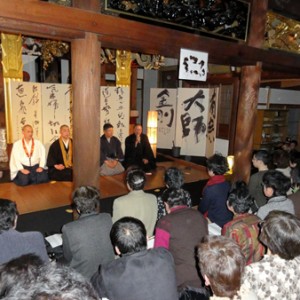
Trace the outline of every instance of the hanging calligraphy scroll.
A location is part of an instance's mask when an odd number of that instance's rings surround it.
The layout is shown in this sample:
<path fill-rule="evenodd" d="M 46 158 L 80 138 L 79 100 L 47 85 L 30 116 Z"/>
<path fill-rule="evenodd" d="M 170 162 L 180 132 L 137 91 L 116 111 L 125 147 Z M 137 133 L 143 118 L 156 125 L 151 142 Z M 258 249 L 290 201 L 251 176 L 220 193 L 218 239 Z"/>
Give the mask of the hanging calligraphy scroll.
<path fill-rule="evenodd" d="M 206 138 L 206 151 L 205 156 L 208 157 L 212 156 L 215 153 L 216 149 L 215 150 L 216 144 L 216 137 L 217 117 L 218 99 L 219 93 L 219 89 L 217 88 L 210 88 L 209 90 L 209 94 L 208 115 L 207 129 Z"/>
<path fill-rule="evenodd" d="M 129 92 L 129 88 L 125 87 L 111 87 L 105 86 L 100 88 L 100 134 L 103 135 L 103 126 L 105 123 L 109 123 L 113 125 L 114 129 L 114 135 L 121 141 L 123 152 L 125 149 L 125 139 L 129 134 L 129 113 L 130 109 Z"/>
<path fill-rule="evenodd" d="M 150 90 L 150 110 L 156 110 L 158 113 L 158 127 L 157 148 L 167 149 L 171 149 L 175 140 L 176 119 L 176 115 L 177 89 L 158 89 L 154 88 Z"/>
<path fill-rule="evenodd" d="M 70 124 L 70 109 L 71 89 L 71 85 L 66 84 L 43 83 L 45 84 L 41 84 L 42 96 L 42 111 L 43 119 L 42 117 L 43 127 L 43 143 L 48 150 L 50 146 L 60 135 L 60 126 L 65 124 L 69 126 Z"/>
<path fill-rule="evenodd" d="M 207 124 L 208 120 L 209 98 L 209 89 L 180 88 L 179 87 L 177 97 L 177 110 L 176 133 L 176 146 L 181 147 L 181 155 L 205 156 L 206 152 L 206 146 Z"/>
<path fill-rule="evenodd" d="M 10 88 L 11 101 L 12 113 L 12 141 L 14 142 L 22 137 L 22 127 L 26 124 L 30 124 L 33 128 L 33 137 L 41 141 L 43 140 L 42 123 L 42 110 L 41 91 L 41 87 L 39 83 L 25 82 L 15 81 L 11 81 Z"/>

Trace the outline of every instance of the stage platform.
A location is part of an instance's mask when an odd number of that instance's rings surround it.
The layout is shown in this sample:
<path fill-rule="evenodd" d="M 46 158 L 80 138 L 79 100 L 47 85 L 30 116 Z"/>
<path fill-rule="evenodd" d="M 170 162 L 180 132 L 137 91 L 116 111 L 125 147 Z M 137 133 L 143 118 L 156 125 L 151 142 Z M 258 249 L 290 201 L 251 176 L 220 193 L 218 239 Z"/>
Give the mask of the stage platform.
<path fill-rule="evenodd" d="M 0 183 L 0 198 L 5 198 L 10 199 L 16 202 L 20 214 L 24 214 L 39 211 L 65 206 L 71 204 L 71 195 L 73 187 L 72 182 L 52 182 L 45 184 L 34 185 L 23 187 L 16 186 L 15 184 L 10 182 L 11 183 Z M 150 190 L 159 193 L 160 189 L 164 187 L 164 174 L 166 169 L 170 167 L 177 167 L 183 171 L 185 178 L 185 185 L 193 184 L 193 189 L 197 189 L 197 199 L 208 177 L 205 167 L 189 162 L 180 159 L 176 159 L 170 156 L 165 156 L 168 161 L 160 162 L 157 163 L 157 168 L 152 175 L 147 175 L 145 190 Z M 101 197 L 101 207 L 103 207 L 103 211 L 110 212 L 114 198 L 128 193 L 124 180 L 124 174 L 112 176 L 99 176 L 99 182 Z"/>

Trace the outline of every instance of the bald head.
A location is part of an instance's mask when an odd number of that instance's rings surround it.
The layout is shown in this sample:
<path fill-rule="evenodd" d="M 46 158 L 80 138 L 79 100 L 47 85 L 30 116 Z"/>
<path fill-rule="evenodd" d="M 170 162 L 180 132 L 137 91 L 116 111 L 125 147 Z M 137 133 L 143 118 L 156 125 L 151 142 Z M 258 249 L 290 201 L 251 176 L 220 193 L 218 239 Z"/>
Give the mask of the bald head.
<path fill-rule="evenodd" d="M 26 141 L 30 141 L 32 139 L 33 135 L 33 129 L 31 125 L 27 124 L 23 126 L 22 131 L 24 138 Z"/>
<path fill-rule="evenodd" d="M 70 136 L 70 131 L 69 126 L 65 125 L 62 125 L 60 128 L 60 134 L 63 140 L 67 140 L 65 141 L 69 140 Z"/>

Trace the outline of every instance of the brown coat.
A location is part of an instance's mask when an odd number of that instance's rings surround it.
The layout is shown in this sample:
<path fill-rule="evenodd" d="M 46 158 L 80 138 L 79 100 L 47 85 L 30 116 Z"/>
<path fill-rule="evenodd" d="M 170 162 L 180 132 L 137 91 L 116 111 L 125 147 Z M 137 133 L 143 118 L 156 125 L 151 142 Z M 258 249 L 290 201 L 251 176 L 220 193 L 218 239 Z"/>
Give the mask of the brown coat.
<path fill-rule="evenodd" d="M 170 233 L 169 250 L 172 254 L 174 258 L 177 283 L 178 287 L 190 286 L 193 287 L 202 287 L 202 283 L 197 271 L 195 255 L 195 248 L 202 238 L 208 234 L 208 227 L 207 222 L 203 215 L 197 210 L 185 207 L 178 207 L 169 214 L 160 219 L 156 227 Z"/>

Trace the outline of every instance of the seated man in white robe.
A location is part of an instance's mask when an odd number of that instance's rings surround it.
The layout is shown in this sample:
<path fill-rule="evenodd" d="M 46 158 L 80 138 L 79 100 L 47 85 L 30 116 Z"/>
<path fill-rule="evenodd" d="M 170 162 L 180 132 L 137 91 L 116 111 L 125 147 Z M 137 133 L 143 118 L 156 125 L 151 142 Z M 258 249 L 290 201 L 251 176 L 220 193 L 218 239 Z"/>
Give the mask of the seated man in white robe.
<path fill-rule="evenodd" d="M 24 186 L 31 184 L 37 184 L 41 183 L 48 182 L 48 175 L 46 170 L 44 169 L 46 160 L 45 148 L 41 142 L 37 140 L 33 139 L 33 130 L 32 126 L 27 124 L 22 128 L 23 138 L 15 142 L 13 145 L 12 151 L 10 159 L 10 168 L 11 180 L 17 184 L 17 185 Z"/>

